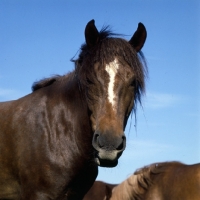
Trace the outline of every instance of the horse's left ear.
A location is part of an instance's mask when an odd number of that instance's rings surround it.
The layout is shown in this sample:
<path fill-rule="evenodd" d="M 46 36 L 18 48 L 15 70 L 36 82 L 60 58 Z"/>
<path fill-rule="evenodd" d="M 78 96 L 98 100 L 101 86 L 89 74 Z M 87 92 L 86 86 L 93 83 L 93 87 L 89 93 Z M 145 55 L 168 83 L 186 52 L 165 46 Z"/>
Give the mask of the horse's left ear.
<path fill-rule="evenodd" d="M 111 198 L 112 194 L 112 190 L 107 184 L 106 184 L 105 188 L 106 186 L 105 191 L 105 196 L 106 194 L 105 199 L 105 200 L 109 200 Z"/>
<path fill-rule="evenodd" d="M 99 33 L 95 25 L 95 21 L 93 20 L 91 20 L 91 22 L 90 20 L 86 26 L 85 31 L 85 36 L 86 44 L 89 46 L 87 47 L 92 47 L 98 43 L 99 37 Z"/>
<path fill-rule="evenodd" d="M 145 42 L 147 36 L 147 32 L 145 27 L 141 22 L 140 24 L 139 22 L 138 27 L 136 31 L 132 37 L 129 42 L 134 48 L 138 53 L 142 48 Z"/>

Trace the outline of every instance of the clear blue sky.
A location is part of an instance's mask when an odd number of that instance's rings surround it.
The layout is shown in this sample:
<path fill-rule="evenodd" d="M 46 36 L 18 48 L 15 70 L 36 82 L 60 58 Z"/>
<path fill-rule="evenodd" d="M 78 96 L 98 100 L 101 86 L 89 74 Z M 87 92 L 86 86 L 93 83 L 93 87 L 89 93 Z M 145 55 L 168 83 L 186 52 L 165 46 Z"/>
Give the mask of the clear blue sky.
<path fill-rule="evenodd" d="M 86 23 L 91 19 L 95 19 L 97 28 L 101 29 L 102 25 L 111 25 L 113 31 L 128 35 L 124 38 L 129 39 L 137 27 L 138 22 L 142 22 L 146 27 L 148 35 L 143 51 L 146 57 L 149 71 L 149 77 L 146 83 L 146 94 L 143 98 L 143 107 L 138 106 L 136 129 L 134 115 L 126 130 L 127 140 L 127 147 L 120 159 L 118 166 L 114 168 L 99 168 L 99 174 L 97 179 L 112 183 L 118 183 L 125 179 L 138 168 L 151 163 L 156 162 L 177 160 L 188 164 L 200 162 L 200 4 L 198 0 L 110 0 L 95 1 L 91 0 L 84 1 L 70 0 L 22 0 L 0 0 L 0 101 L 16 99 L 31 92 L 31 86 L 34 81 L 56 74 L 64 74 L 73 70 L 73 64 L 69 60 L 76 54 L 84 40 L 84 31 Z"/>

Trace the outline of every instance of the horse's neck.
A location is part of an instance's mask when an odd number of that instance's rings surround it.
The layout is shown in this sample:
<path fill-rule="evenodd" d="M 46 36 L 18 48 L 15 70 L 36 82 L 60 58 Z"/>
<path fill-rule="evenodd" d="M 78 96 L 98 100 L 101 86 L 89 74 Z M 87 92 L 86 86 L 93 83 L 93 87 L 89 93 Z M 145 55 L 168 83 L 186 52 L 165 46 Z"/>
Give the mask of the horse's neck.
<path fill-rule="evenodd" d="M 66 90 L 66 94 L 63 95 L 64 100 L 64 102 L 66 97 L 68 99 L 68 103 L 67 107 L 70 107 L 70 113 L 71 111 L 73 115 L 73 119 L 77 126 L 74 128 L 78 129 L 79 128 L 82 133 L 83 131 L 83 129 L 82 128 L 86 126 L 88 128 L 90 125 L 87 102 L 85 94 L 85 88 L 81 87 L 80 83 L 77 78 L 74 77 L 74 73 L 72 73 L 68 78 L 68 80 Z M 88 129 L 87 132 L 83 134 L 81 134 L 81 137 L 85 137 L 88 132 Z"/>
<path fill-rule="evenodd" d="M 49 109 L 48 110 L 49 114 L 47 115 L 52 116 L 52 121 L 55 121 L 57 126 L 55 127 L 63 127 L 63 131 L 59 131 L 59 135 L 63 135 L 64 140 L 61 141 L 65 142 L 69 142 L 68 146 L 72 145 L 76 146 L 82 156 L 88 153 L 88 148 L 91 152 L 92 146 L 91 141 L 92 137 L 90 121 L 88 113 L 88 109 L 84 91 L 80 89 L 79 82 L 75 76 L 74 71 L 60 78 L 51 85 L 45 88 L 42 88 L 38 90 L 42 95 L 47 96 L 48 103 L 52 109 Z M 56 107 L 56 112 L 52 113 L 55 109 L 52 108 Z M 72 153 L 76 148 L 71 148 Z M 56 129 L 54 133 L 58 133 Z M 38 91 L 32 93 L 34 94 Z"/>
<path fill-rule="evenodd" d="M 134 193 L 135 189 L 138 190 L 139 188 L 137 179 L 137 175 L 133 175 L 131 176 L 113 189 L 112 191 L 112 195 L 110 199 L 111 200 L 132 200 L 136 199 L 134 197 Z"/>

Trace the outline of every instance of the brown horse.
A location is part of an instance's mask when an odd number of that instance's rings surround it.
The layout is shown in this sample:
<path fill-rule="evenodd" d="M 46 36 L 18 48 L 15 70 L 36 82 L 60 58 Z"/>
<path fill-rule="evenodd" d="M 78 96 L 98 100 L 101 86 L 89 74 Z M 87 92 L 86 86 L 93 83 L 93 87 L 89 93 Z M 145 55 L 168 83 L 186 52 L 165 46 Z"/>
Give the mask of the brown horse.
<path fill-rule="evenodd" d="M 125 148 L 126 142 L 124 131 L 128 118 L 132 110 L 136 110 L 136 104 L 140 99 L 142 92 L 144 92 L 145 74 L 145 65 L 139 53 L 146 39 L 146 30 L 143 24 L 139 23 L 137 30 L 129 41 L 117 37 L 106 28 L 99 32 L 96 28 L 93 19 L 86 25 L 85 32 L 86 44 L 82 45 L 78 59 L 74 60 L 75 64 L 75 70 L 67 75 L 54 77 L 45 79 L 34 84 L 32 88 L 33 92 L 17 100 L 0 103 L 0 199 L 42 200 L 49 199 L 82 199 L 84 195 L 92 185 L 98 173 L 98 166 L 113 167 L 117 165 L 118 159 Z"/>
<path fill-rule="evenodd" d="M 165 163 L 156 163 L 138 170 L 134 174 L 117 186 L 112 189 L 107 183 L 102 183 L 101 188 L 105 188 L 104 190 L 100 189 L 103 193 L 99 198 L 95 198 L 95 200 L 200 200 L 200 164 L 188 165 L 183 164 L 178 162 L 167 162 Z M 86 195 L 84 200 L 92 200 L 89 195 L 92 193 L 95 193 L 95 189 L 96 181 L 94 185 Z"/>

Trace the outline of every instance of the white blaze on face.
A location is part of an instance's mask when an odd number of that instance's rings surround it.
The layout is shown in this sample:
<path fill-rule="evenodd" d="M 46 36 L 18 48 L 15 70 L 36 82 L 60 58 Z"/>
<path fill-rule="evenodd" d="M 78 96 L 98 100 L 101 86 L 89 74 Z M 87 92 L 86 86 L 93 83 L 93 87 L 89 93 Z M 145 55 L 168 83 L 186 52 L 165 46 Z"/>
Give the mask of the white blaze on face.
<path fill-rule="evenodd" d="M 117 73 L 118 67 L 119 69 L 118 63 L 116 58 L 115 60 L 111 62 L 107 65 L 106 66 L 105 70 L 106 70 L 109 76 L 108 92 L 108 99 L 111 104 L 112 104 L 112 105 L 114 109 L 115 103 L 115 97 L 114 88 L 115 78 Z"/>

